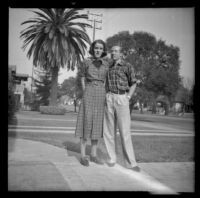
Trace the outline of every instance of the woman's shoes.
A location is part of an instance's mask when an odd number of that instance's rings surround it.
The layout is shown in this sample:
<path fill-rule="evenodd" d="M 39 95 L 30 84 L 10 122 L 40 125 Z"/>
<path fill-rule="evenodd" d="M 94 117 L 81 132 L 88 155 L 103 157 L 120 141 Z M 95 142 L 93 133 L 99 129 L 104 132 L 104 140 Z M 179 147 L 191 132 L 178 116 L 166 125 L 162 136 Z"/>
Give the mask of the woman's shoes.
<path fill-rule="evenodd" d="M 90 156 L 90 161 L 100 165 L 101 165 L 105 164 L 95 156 Z M 83 166 L 89 166 L 89 161 L 87 157 L 81 157 L 80 162 Z"/>
<path fill-rule="evenodd" d="M 140 172 L 142 170 L 137 166 L 133 167 L 130 169 L 137 172 Z"/>
<path fill-rule="evenodd" d="M 115 163 L 113 162 L 107 162 L 107 165 L 110 167 L 114 167 L 115 165 Z"/>
<path fill-rule="evenodd" d="M 83 166 L 89 166 L 89 161 L 87 157 L 81 157 L 80 162 Z"/>
<path fill-rule="evenodd" d="M 90 161 L 100 165 L 101 165 L 105 164 L 95 156 L 90 156 Z"/>

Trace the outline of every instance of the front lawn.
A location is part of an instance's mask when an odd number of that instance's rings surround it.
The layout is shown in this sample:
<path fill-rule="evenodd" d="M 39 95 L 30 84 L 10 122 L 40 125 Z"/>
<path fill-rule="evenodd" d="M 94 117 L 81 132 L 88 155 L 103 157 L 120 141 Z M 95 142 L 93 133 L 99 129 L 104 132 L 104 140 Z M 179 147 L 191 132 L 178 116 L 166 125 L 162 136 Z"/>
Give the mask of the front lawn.
<path fill-rule="evenodd" d="M 169 136 L 171 137 L 165 136 L 132 136 L 133 144 L 137 161 L 140 162 L 185 162 L 194 161 L 194 137 L 179 137 L 175 136 L 175 137 Z M 16 135 L 13 133 L 9 132 L 9 137 L 12 137 L 44 142 L 49 144 L 63 148 L 68 150 L 70 155 L 74 155 L 78 156 L 80 153 L 80 148 L 79 139 L 75 138 L 73 134 L 69 134 L 35 133 L 23 133 L 21 132 Z M 99 141 L 98 155 L 104 160 L 108 159 L 107 153 L 105 147 L 103 140 Z M 120 164 L 124 164 L 120 139 L 118 136 L 117 141 L 117 145 L 118 161 Z M 89 156 L 91 148 L 89 141 L 87 147 L 86 152 Z"/>

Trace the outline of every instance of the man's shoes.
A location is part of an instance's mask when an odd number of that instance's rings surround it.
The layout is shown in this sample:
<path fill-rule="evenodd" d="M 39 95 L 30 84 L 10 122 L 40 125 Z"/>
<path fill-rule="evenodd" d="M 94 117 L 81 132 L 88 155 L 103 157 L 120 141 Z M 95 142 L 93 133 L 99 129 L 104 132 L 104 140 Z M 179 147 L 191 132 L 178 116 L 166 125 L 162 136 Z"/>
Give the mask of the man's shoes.
<path fill-rule="evenodd" d="M 95 156 L 90 156 L 90 161 L 100 165 L 101 165 L 105 164 Z"/>
<path fill-rule="evenodd" d="M 110 167 L 114 167 L 115 166 L 115 162 L 107 162 L 107 165 Z"/>
<path fill-rule="evenodd" d="M 142 170 L 137 166 L 130 168 L 132 170 L 136 172 L 140 172 Z"/>
<path fill-rule="evenodd" d="M 81 157 L 80 162 L 83 166 L 89 166 L 89 161 L 87 157 Z"/>

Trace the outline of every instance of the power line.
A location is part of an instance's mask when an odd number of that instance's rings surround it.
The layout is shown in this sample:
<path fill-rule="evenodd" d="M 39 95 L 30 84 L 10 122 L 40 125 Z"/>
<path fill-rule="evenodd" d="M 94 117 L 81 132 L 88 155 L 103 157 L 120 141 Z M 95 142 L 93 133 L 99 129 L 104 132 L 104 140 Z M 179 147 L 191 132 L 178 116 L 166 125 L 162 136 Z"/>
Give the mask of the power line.
<path fill-rule="evenodd" d="M 95 30 L 102 30 L 102 27 L 100 27 L 98 28 L 96 24 L 97 23 L 102 23 L 102 20 L 98 20 L 95 18 L 92 20 L 88 19 L 89 22 L 90 20 L 93 24 L 94 25 L 90 28 L 93 28 L 93 43 L 95 39 Z M 90 15 L 97 17 L 103 17 L 103 14 L 98 14 L 90 13 L 88 10 L 87 14 Z"/>

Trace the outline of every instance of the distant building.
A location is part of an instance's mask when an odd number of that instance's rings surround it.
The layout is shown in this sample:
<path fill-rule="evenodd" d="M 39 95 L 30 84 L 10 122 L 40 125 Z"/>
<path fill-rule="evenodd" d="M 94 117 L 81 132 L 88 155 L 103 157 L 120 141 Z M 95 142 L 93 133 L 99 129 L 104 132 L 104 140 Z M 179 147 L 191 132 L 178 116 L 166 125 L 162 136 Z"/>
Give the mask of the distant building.
<path fill-rule="evenodd" d="M 179 115 L 183 115 L 185 112 L 185 104 L 184 99 L 182 95 L 181 90 L 178 90 L 176 94 L 172 105 L 172 109 L 175 114 Z"/>
<path fill-rule="evenodd" d="M 61 96 L 60 100 L 60 104 L 67 105 L 72 105 L 74 103 L 74 99 L 68 96 L 68 95 L 65 95 Z"/>
<path fill-rule="evenodd" d="M 24 94 L 25 82 L 27 82 L 29 77 L 29 75 L 28 74 L 24 74 L 16 73 L 16 65 L 9 65 L 9 86 L 12 86 L 12 88 L 14 92 L 15 96 L 16 104 L 23 107 L 24 103 Z"/>
<path fill-rule="evenodd" d="M 174 100 L 173 102 L 172 109 L 175 114 L 179 115 L 183 115 L 185 112 L 185 105 L 184 101 L 180 100 Z"/>
<path fill-rule="evenodd" d="M 166 111 L 165 113 L 166 109 L 167 105 L 168 105 L 168 109 L 170 105 L 168 97 L 165 95 L 159 95 L 156 99 L 156 112 L 161 115 L 165 115 Z"/>

